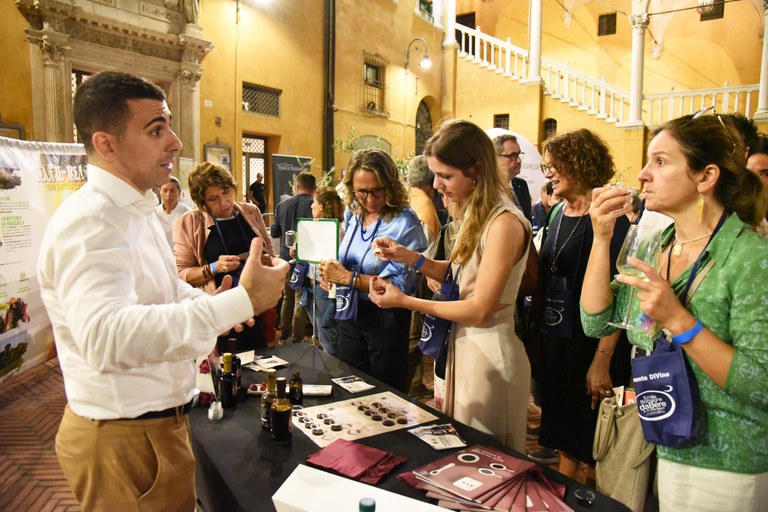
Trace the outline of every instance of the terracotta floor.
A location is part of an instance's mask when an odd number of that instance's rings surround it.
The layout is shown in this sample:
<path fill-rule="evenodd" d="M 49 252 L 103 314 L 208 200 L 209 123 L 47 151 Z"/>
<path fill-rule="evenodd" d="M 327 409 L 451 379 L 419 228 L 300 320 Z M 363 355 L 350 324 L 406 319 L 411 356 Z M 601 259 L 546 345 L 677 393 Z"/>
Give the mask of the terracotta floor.
<path fill-rule="evenodd" d="M 55 358 L 17 377 L 13 377 L 0 384 L 0 511 L 36 512 L 41 511 L 80 511 L 79 507 L 71 495 L 57 462 L 54 451 L 54 439 L 66 402 L 62 378 L 57 359 Z M 539 410 L 530 402 L 528 414 L 528 424 L 538 424 Z M 539 448 L 535 441 L 528 441 L 528 450 L 532 451 Z"/>

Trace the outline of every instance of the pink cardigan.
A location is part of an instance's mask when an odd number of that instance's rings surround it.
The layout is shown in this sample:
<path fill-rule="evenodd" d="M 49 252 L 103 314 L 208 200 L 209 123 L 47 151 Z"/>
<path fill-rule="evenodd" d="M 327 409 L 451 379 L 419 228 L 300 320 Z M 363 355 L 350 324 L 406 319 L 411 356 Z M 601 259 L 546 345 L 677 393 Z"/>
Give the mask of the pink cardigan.
<path fill-rule="evenodd" d="M 186 274 L 191 267 L 198 267 L 208 263 L 204 256 L 204 247 L 210 232 L 209 228 L 215 224 L 211 215 L 197 208 L 187 212 L 174 223 L 173 228 L 174 251 L 179 278 L 186 282 Z M 255 205 L 248 203 L 236 202 L 234 206 L 241 214 L 251 228 L 264 242 L 265 248 L 270 255 L 274 255 L 272 244 L 263 218 L 259 210 Z M 210 294 L 216 289 L 215 280 L 210 280 L 199 288 Z"/>

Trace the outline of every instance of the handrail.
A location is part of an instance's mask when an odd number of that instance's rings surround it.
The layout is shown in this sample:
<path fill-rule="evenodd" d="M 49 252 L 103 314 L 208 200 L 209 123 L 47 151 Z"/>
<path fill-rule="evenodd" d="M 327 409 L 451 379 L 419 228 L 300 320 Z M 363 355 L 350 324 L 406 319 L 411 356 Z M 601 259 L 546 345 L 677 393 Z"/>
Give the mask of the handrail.
<path fill-rule="evenodd" d="M 629 111 L 629 92 L 607 83 L 604 78 L 598 79 L 571 68 L 568 63 L 564 65 L 542 57 L 541 77 L 544 83 L 544 92 L 552 97 L 606 121 L 620 124 L 626 121 L 625 116 Z M 726 83 L 725 87 L 643 94 L 643 122 L 648 126 L 657 125 L 679 116 L 692 113 L 704 107 L 714 106 L 718 112 L 729 113 L 737 112 L 749 117 L 753 104 L 757 104 L 759 84 L 730 86 Z M 528 77 L 529 55 L 527 50 L 481 32 L 479 27 L 474 29 L 458 24 L 456 28 L 459 55 L 490 70 L 516 80 L 522 80 Z"/>

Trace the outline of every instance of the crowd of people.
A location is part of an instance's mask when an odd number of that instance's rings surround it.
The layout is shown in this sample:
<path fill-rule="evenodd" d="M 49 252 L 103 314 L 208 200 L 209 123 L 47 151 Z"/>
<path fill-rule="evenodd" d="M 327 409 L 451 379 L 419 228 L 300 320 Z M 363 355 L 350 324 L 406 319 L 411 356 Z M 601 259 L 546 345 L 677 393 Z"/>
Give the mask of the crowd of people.
<path fill-rule="evenodd" d="M 43 240 L 38 272 L 43 300 L 52 320 L 69 403 L 56 440 L 57 455 L 75 495 L 85 508 L 104 508 L 115 500 L 188 504 L 194 501 L 193 469 L 186 418 L 195 375 L 188 361 L 207 352 L 261 348 L 271 341 L 276 303 L 282 297 L 282 342 L 302 342 L 310 324 L 321 349 L 402 392 L 419 388 L 424 370 L 434 373 L 434 405 L 451 418 L 491 434 L 517 452 L 525 452 L 529 395 L 542 407 L 538 443 L 550 450 L 564 475 L 583 480 L 582 465 L 594 465 L 593 442 L 600 403 L 618 386 L 631 385 L 631 360 L 652 351 L 656 337 L 610 326 L 629 309 L 633 318 L 643 315 L 683 349 L 697 384 L 698 438 L 680 447 L 658 446 L 658 497 L 661 510 L 763 510 L 768 500 L 768 240 L 768 145 L 765 138 L 744 129 L 743 119 L 713 115 L 684 116 L 658 127 L 648 148 L 648 162 L 637 177 L 643 189 L 634 195 L 625 185 L 615 187 L 615 166 L 607 143 L 585 128 L 550 137 L 543 145 L 541 201 L 532 205 L 526 182 L 519 177 L 524 154 L 512 134 L 491 139 L 479 126 L 464 120 L 445 121 L 410 165 L 406 183 L 389 153 L 377 148 L 354 151 L 338 187 L 319 186 L 309 171 L 297 175 L 295 195 L 278 203 L 271 227 L 265 226 L 263 175 L 250 187 L 249 202 L 236 201 L 236 182 L 226 167 L 203 161 L 189 176 L 188 190 L 196 208 L 185 212 L 177 207 L 181 184 L 169 178 L 181 143 L 173 132 L 163 90 L 125 72 L 95 74 L 77 90 L 74 119 L 89 156 L 88 183 L 56 211 Z M 339 232 L 338 256 L 312 265 L 297 287 L 291 278 L 296 250 L 286 238 L 300 218 L 337 219 Z M 617 256 L 632 223 L 648 222 L 654 213 L 665 219 L 659 268 L 630 259 L 643 277 L 617 274 Z M 423 316 L 444 320 L 441 356 L 426 367 L 417 347 Z M 430 300 L 431 293 L 450 289 L 450 300 Z M 437 204 L 446 206 L 450 218 L 441 226 Z M 156 450 L 170 465 L 154 469 Z M 161 186 L 160 206 L 150 189 Z M 271 238 L 281 241 L 276 255 Z"/>

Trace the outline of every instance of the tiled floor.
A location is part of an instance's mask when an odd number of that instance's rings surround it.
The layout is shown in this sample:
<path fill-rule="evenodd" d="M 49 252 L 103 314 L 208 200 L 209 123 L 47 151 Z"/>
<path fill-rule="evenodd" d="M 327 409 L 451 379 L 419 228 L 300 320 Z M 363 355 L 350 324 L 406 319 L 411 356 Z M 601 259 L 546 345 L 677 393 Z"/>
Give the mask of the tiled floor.
<path fill-rule="evenodd" d="M 80 511 L 79 507 L 71 495 L 57 462 L 54 450 L 54 439 L 66 402 L 62 378 L 57 359 L 55 358 L 17 377 L 13 377 L 0 384 L 0 511 L 36 512 L 41 511 Z M 528 424 L 537 424 L 540 412 L 531 402 L 528 413 Z M 528 441 L 528 450 L 532 451 L 539 448 L 535 441 Z"/>

